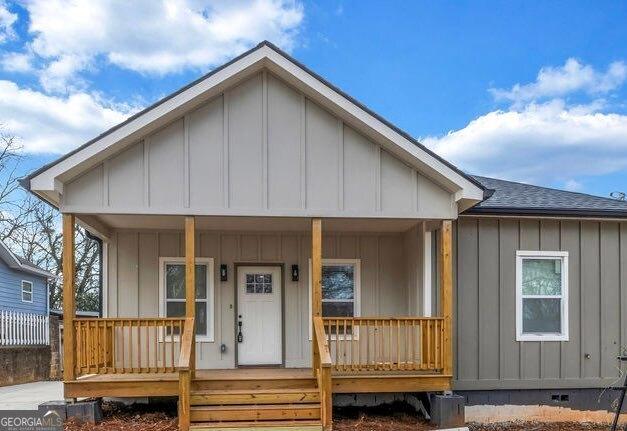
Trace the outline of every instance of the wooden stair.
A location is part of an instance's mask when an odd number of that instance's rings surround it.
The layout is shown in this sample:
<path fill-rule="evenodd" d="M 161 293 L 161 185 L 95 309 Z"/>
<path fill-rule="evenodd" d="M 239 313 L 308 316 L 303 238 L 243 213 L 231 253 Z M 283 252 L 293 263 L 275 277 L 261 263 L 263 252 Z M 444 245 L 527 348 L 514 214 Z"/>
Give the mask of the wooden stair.
<path fill-rule="evenodd" d="M 255 379 L 223 382 L 214 380 L 196 381 L 190 397 L 190 417 L 192 430 L 225 431 L 237 430 L 258 431 L 280 431 L 287 430 L 322 431 L 320 394 L 314 379 L 272 379 L 272 387 L 268 387 L 268 382 Z"/>

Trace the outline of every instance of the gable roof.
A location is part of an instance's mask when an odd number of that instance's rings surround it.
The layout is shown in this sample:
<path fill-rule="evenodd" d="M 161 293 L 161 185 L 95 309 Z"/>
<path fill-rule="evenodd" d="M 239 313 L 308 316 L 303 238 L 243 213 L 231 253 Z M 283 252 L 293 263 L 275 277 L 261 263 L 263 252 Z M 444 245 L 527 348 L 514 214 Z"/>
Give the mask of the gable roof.
<path fill-rule="evenodd" d="M 48 271 L 19 256 L 16 255 L 0 240 L 0 257 L 10 268 L 32 274 L 49 278 L 56 278 L 56 276 Z"/>
<path fill-rule="evenodd" d="M 586 194 L 543 187 L 523 183 L 478 176 L 474 176 L 491 194 L 488 198 L 466 211 L 465 214 L 518 214 L 541 215 L 580 216 L 591 217 L 627 217 L 627 201 L 623 201 Z"/>
<path fill-rule="evenodd" d="M 25 188 L 32 191 L 53 205 L 58 206 L 59 196 L 63 191 L 63 182 L 77 176 L 109 155 L 116 153 L 158 127 L 158 121 L 171 121 L 181 116 L 182 112 L 193 108 L 223 92 L 230 85 L 265 68 L 278 75 L 290 83 L 297 86 L 309 97 L 325 106 L 371 136 L 376 136 L 376 142 L 409 164 L 414 166 L 453 193 L 463 209 L 483 199 L 484 188 L 480 183 L 421 144 L 415 139 L 321 77 L 269 42 L 265 41 L 257 46 L 143 110 L 58 159 L 38 169 L 20 181 Z"/>

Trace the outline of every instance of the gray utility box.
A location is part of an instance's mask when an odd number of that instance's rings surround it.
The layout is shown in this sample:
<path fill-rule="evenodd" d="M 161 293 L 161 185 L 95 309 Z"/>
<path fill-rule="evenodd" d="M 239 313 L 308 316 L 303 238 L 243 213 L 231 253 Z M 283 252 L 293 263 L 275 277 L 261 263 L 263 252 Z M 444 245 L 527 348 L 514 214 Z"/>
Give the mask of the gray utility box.
<path fill-rule="evenodd" d="M 431 423 L 441 428 L 446 428 L 463 427 L 465 424 L 465 402 L 464 397 L 452 394 L 448 395 L 432 394 L 430 397 L 430 407 Z"/>

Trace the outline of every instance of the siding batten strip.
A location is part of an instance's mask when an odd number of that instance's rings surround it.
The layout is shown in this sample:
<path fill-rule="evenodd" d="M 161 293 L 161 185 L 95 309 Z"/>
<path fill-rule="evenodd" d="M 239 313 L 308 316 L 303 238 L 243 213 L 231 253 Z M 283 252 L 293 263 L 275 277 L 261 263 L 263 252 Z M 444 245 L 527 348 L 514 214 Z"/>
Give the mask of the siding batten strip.
<path fill-rule="evenodd" d="M 306 101 L 305 97 L 302 93 L 300 96 L 300 190 L 301 208 L 306 210 L 307 204 L 307 173 L 306 128 Z"/>
<path fill-rule="evenodd" d="M 189 115 L 184 115 L 184 152 L 183 156 L 184 160 L 184 170 L 183 174 L 184 178 L 184 207 L 189 209 L 190 203 L 190 186 L 191 180 L 190 175 L 190 132 L 189 134 L 190 122 Z"/>
<path fill-rule="evenodd" d="M 340 211 L 344 210 L 344 168 L 344 124 L 342 120 L 338 118 L 338 170 L 338 207 Z"/>
<path fill-rule="evenodd" d="M 143 140 L 143 153 L 142 166 L 144 175 L 143 176 L 143 198 L 145 207 L 150 207 L 150 138 L 148 137 Z"/>
<path fill-rule="evenodd" d="M 228 209 L 230 205 L 229 192 L 229 116 L 230 102 L 229 104 L 230 95 L 228 91 L 225 91 L 223 95 L 223 134 L 222 157 L 222 164 L 221 181 L 223 197 L 223 205 L 225 209 Z"/>
<path fill-rule="evenodd" d="M 268 144 L 268 79 L 267 72 L 265 69 L 262 73 L 262 102 L 261 100 L 262 108 L 262 128 L 261 155 L 262 159 L 261 176 L 262 200 L 262 207 L 269 210 L 269 187 Z"/>

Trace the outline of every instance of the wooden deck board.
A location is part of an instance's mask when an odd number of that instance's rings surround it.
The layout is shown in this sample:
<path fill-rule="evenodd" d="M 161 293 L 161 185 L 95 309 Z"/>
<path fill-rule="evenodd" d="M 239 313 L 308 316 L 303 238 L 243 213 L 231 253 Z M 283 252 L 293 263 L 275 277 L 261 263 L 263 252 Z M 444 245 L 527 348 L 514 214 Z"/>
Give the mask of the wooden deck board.
<path fill-rule="evenodd" d="M 66 398 L 109 396 L 121 397 L 178 396 L 178 373 L 153 373 L 149 374 L 95 374 L 83 376 L 63 384 Z M 387 373 L 332 375 L 333 393 L 406 392 L 450 390 L 451 386 L 451 376 L 417 373 Z M 307 368 L 292 369 L 280 368 L 241 368 L 237 369 L 197 370 L 195 380 L 197 390 L 222 389 L 238 389 L 236 382 L 242 382 L 248 389 L 248 382 L 255 382 L 255 387 L 261 388 L 265 385 L 264 381 L 280 380 L 285 381 L 293 380 L 300 387 L 302 381 L 309 379 L 313 381 L 312 370 Z M 203 382 L 213 382 L 212 387 L 201 387 Z M 268 388 L 272 387 L 268 382 Z"/>

